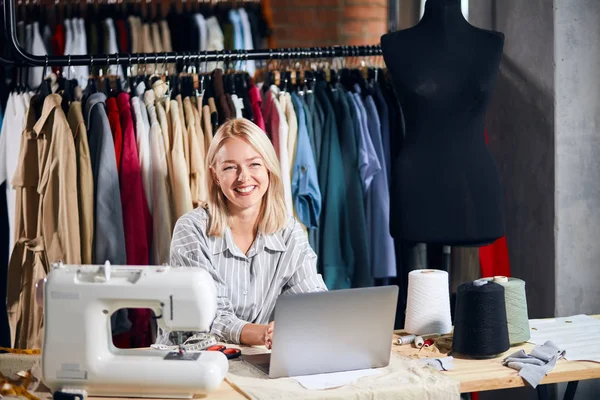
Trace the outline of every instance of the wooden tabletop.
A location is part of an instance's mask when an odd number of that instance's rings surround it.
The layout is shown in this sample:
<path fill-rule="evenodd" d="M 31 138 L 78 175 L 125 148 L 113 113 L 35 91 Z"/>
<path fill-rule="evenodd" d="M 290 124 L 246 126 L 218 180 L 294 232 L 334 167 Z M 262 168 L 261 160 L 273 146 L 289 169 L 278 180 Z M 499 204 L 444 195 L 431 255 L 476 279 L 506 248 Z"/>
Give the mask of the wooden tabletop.
<path fill-rule="evenodd" d="M 522 345 L 512 347 L 506 352 L 492 359 L 478 360 L 462 357 L 456 354 L 451 354 L 454 358 L 454 370 L 439 372 L 459 381 L 461 393 L 485 391 L 521 387 L 526 385 L 523 379 L 519 377 L 517 371 L 502 365 L 502 360 L 508 355 L 523 348 L 528 354 L 536 345 L 527 343 Z M 541 384 L 575 381 L 600 378 L 600 363 L 577 361 L 569 361 L 562 359 L 557 362 L 553 370 L 546 375 Z M 443 339 L 438 347 L 419 350 L 410 345 L 392 345 L 392 350 L 404 356 L 411 358 L 438 357 L 445 357 L 450 348 L 443 346 Z M 198 395 L 194 398 L 215 400 L 228 399 L 243 399 L 247 398 L 243 393 L 232 386 L 226 379 L 217 391 L 206 395 Z M 260 348 L 240 346 L 243 354 L 254 354 L 264 351 Z M 51 399 L 50 393 L 35 393 L 42 399 Z M 394 342 L 403 331 L 394 331 Z M 118 400 L 114 398 L 93 397 L 99 400 Z M 600 315 L 595 317 L 600 319 Z"/>
<path fill-rule="evenodd" d="M 502 365 L 502 360 L 507 356 L 521 349 L 529 353 L 536 345 L 528 343 L 512 347 L 504 353 L 492 359 L 477 360 L 454 354 L 454 370 L 440 372 L 460 381 L 460 392 L 465 393 L 512 388 L 527 386 L 525 382 L 519 375 L 517 371 Z M 562 358 L 540 383 L 547 384 L 600 378 L 600 363 L 579 361 L 568 361 Z M 411 358 L 434 357 L 443 357 L 447 355 L 435 349 L 424 349 L 420 351 L 411 345 L 393 345 L 392 350 Z M 401 331 L 394 331 L 394 343 L 398 335 L 404 333 Z M 594 315 L 593 317 L 600 319 L 600 315 Z"/>
<path fill-rule="evenodd" d="M 528 354 L 536 345 L 528 344 L 511 347 L 508 351 L 497 357 L 492 359 L 476 360 L 453 354 L 454 360 L 454 370 L 440 372 L 459 381 L 461 393 L 485 391 L 512 388 L 526 386 L 525 381 L 519 376 L 517 371 L 502 365 L 502 361 L 507 355 L 524 348 Z M 562 359 L 557 362 L 553 370 L 542 380 L 541 384 L 600 378 L 600 363 L 576 361 L 569 361 Z M 434 357 L 443 357 L 447 355 L 426 350 L 419 351 L 410 345 L 397 346 L 393 344 L 393 350 L 403 355 L 411 358 Z"/>

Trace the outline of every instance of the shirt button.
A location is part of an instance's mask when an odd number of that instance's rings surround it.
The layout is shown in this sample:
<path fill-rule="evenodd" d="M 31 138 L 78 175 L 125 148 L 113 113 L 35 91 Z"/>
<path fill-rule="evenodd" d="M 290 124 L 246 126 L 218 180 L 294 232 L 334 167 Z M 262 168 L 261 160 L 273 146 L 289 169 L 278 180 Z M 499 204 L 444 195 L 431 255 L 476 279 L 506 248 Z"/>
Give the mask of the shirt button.
<path fill-rule="evenodd" d="M 243 292 L 243 295 L 247 295 L 247 291 L 245 289 Z"/>
<path fill-rule="evenodd" d="M 305 166 L 301 166 L 300 170 L 302 171 L 300 172 L 304 172 L 302 173 L 306 172 L 307 168 Z"/>

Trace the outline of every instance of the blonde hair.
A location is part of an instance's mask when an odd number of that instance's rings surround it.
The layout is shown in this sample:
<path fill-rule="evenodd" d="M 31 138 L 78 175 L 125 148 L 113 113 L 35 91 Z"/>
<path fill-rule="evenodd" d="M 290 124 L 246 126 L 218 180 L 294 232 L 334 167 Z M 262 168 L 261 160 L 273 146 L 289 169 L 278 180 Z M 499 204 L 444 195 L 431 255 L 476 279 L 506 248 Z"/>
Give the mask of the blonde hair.
<path fill-rule="evenodd" d="M 260 213 L 258 219 L 258 231 L 264 234 L 270 234 L 282 229 L 286 225 L 287 213 L 284 198 L 284 192 L 280 165 L 272 144 L 265 132 L 252 122 L 245 119 L 239 118 L 229 120 L 220 127 L 213 138 L 207 153 L 206 166 L 207 174 L 208 198 L 207 205 L 209 217 L 208 230 L 208 235 L 217 236 L 222 236 L 228 224 L 229 211 L 227 205 L 227 199 L 215 181 L 211 169 L 214 169 L 216 155 L 224 144 L 231 138 L 240 138 L 253 147 L 263 159 L 269 174 L 269 185 L 262 201 Z"/>

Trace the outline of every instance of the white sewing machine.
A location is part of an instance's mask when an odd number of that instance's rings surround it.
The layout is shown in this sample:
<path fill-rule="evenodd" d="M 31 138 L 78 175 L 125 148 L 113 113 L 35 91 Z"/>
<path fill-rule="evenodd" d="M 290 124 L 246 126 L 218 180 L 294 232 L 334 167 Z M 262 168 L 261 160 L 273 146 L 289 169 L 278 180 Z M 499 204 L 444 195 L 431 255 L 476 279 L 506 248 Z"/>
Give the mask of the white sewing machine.
<path fill-rule="evenodd" d="M 174 352 L 149 349 L 120 349 L 113 346 L 110 319 L 113 312 L 122 308 L 148 308 L 154 311 L 159 326 L 167 330 L 208 332 L 216 312 L 216 291 L 213 279 L 207 272 L 199 268 L 154 266 L 66 265 L 58 264 L 48 275 L 43 289 L 45 330 L 42 352 L 42 381 L 52 392 L 67 389 L 83 389 L 91 396 L 161 397 L 184 398 L 217 390 L 228 371 L 228 359 L 220 352 Z"/>

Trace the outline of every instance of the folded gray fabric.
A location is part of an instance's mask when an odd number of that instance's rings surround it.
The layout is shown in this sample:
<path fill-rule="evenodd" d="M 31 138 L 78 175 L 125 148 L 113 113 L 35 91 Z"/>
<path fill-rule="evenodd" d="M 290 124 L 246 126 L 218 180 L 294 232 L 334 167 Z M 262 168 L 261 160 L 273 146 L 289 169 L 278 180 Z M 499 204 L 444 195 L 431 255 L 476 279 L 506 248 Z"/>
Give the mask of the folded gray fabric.
<path fill-rule="evenodd" d="M 530 385 L 534 388 L 539 384 L 546 374 L 554 368 L 556 361 L 565 355 L 565 350 L 560 350 L 552 341 L 548 341 L 541 345 L 537 345 L 528 356 L 524 350 L 520 350 L 510 355 L 503 360 L 503 365 L 519 371 L 519 375 Z"/>
<path fill-rule="evenodd" d="M 438 358 L 426 358 L 418 360 L 424 365 L 428 365 L 434 368 L 439 371 L 446 371 L 450 370 L 454 368 L 453 361 L 453 356 Z"/>

